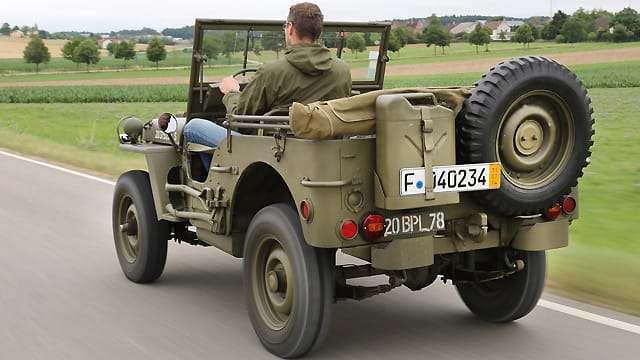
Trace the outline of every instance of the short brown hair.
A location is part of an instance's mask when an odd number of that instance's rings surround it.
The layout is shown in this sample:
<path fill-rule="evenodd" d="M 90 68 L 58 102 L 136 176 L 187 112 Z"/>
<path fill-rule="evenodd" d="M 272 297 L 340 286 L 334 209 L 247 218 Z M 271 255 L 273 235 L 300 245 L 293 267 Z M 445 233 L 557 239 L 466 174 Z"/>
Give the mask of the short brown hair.
<path fill-rule="evenodd" d="M 291 5 L 287 21 L 293 23 L 300 38 L 307 38 L 315 42 L 320 36 L 322 32 L 324 17 L 319 7 L 315 4 L 307 2 Z"/>

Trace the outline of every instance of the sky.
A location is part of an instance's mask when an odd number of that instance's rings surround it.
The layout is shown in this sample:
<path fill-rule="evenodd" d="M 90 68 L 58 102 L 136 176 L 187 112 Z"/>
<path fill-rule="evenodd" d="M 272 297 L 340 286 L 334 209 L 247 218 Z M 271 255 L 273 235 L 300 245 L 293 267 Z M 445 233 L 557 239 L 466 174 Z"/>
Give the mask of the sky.
<path fill-rule="evenodd" d="M 137 30 L 147 27 L 160 31 L 166 28 L 178 28 L 193 24 L 195 18 L 239 19 L 284 19 L 288 12 L 288 7 L 300 0 L 176 0 L 170 1 L 124 0 L 93 1 L 89 0 L 2 0 L 0 4 L 0 24 L 8 23 L 12 26 L 34 26 L 50 32 L 71 31 L 105 32 L 123 30 Z M 315 0 L 325 14 L 325 20 L 338 21 L 378 21 L 416 17 L 425 18 L 434 13 L 439 16 L 450 15 L 478 15 L 515 17 L 548 16 L 559 10 L 571 15 L 579 6 L 587 10 L 602 9 L 615 13 L 628 6 L 640 12 L 640 0 L 513 0 L 509 1 L 499 0 L 444 1 L 440 0 Z"/>

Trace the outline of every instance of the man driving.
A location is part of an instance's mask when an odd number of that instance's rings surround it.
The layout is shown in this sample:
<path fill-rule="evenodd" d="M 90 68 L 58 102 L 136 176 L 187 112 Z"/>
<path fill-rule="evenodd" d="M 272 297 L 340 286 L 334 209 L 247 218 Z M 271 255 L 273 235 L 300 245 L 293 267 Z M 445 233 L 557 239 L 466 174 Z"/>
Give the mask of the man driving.
<path fill-rule="evenodd" d="M 223 101 L 229 114 L 261 115 L 273 109 L 289 107 L 294 101 L 305 104 L 316 101 L 329 100 L 349 96 L 351 92 L 351 76 L 349 68 L 342 60 L 332 57 L 330 50 L 317 42 L 322 32 L 324 18 L 320 9 L 316 4 L 305 2 L 291 6 L 287 19 L 283 26 L 287 46 L 283 58 L 263 65 L 257 71 L 251 82 L 241 91 L 238 81 L 230 76 L 224 78 L 219 85 L 219 90 L 224 94 Z M 184 135 L 188 141 L 214 147 L 226 136 L 226 129 L 206 119 L 191 119 L 184 128 Z M 205 163 L 207 170 L 210 164 Z"/>

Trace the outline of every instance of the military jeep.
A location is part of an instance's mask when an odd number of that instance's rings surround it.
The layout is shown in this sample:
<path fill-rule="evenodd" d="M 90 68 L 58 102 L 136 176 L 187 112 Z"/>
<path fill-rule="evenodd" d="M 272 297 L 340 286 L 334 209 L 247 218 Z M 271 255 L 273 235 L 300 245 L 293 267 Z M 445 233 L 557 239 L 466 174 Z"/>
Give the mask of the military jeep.
<path fill-rule="evenodd" d="M 471 312 L 486 321 L 502 323 L 519 319 L 533 310 L 543 291 L 546 268 L 545 250 L 568 246 L 568 227 L 578 216 L 577 181 L 589 161 L 594 122 L 590 100 L 580 80 L 567 68 L 547 58 L 530 56 L 511 59 L 495 65 L 472 87 L 383 89 L 390 23 L 326 23 L 322 42 L 340 57 L 346 52 L 346 36 L 357 31 L 378 48 L 349 61 L 353 76 L 353 97 L 308 104 L 297 104 L 259 116 L 227 114 L 214 76 L 208 39 L 228 33 L 244 51 L 237 73 L 238 77 L 256 70 L 255 52 L 280 39 L 281 21 L 196 20 L 187 112 L 181 116 L 172 116 L 168 124 L 127 118 L 118 125 L 121 150 L 145 154 L 149 171 L 133 170 L 119 176 L 113 200 L 113 233 L 119 262 L 126 277 L 136 283 L 154 282 L 164 270 L 168 241 L 214 247 L 243 260 L 245 300 L 255 332 L 266 349 L 280 357 L 301 357 L 321 344 L 330 323 L 332 302 L 350 299 L 362 299 L 403 286 L 419 291 L 439 278 L 452 283 Z M 187 142 L 181 131 L 192 118 L 205 118 L 229 129 L 226 137 L 216 149 Z M 352 279 L 383 275 L 389 280 L 372 287 Z M 201 152 L 212 155 L 211 167 L 204 169 Z"/>

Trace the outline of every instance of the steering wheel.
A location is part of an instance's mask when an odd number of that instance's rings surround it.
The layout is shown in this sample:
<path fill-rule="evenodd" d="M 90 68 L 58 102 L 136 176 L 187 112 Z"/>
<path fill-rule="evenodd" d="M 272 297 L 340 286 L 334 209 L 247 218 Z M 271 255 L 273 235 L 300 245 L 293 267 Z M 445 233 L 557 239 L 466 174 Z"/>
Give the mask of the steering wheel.
<path fill-rule="evenodd" d="M 236 71 L 231 74 L 231 77 L 235 78 L 240 75 L 246 75 L 246 73 L 251 72 L 255 73 L 259 69 L 255 68 L 245 68 Z"/>
<path fill-rule="evenodd" d="M 203 106 L 203 111 L 226 111 L 222 102 L 223 95 L 219 88 L 219 81 L 214 83 L 209 83 L 208 85 L 209 89 L 207 91 L 206 100 Z M 244 68 L 234 72 L 229 76 L 235 78 L 241 75 L 246 75 L 246 73 L 252 72 L 254 73 L 259 69 L 255 68 Z M 245 86 L 251 81 L 248 79 L 242 79 L 238 81 L 241 88 Z"/>

